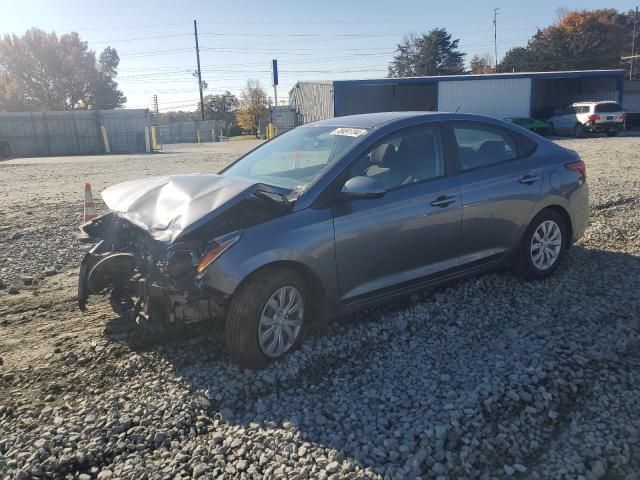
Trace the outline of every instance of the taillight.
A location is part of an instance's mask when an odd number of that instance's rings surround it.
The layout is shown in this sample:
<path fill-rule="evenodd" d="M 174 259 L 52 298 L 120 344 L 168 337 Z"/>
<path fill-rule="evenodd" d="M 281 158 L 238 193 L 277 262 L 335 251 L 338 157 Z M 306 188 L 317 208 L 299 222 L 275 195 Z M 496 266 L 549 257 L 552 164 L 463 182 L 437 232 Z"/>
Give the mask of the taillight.
<path fill-rule="evenodd" d="M 580 173 L 581 176 L 586 179 L 586 166 L 584 162 L 585 161 L 580 160 L 576 161 L 567 163 L 564 165 L 566 169 Z"/>
<path fill-rule="evenodd" d="M 588 121 L 592 122 L 596 122 L 596 121 L 601 119 L 600 115 L 591 115 L 588 117 Z"/>
<path fill-rule="evenodd" d="M 624 122 L 626 118 L 626 113 L 623 113 L 618 116 L 618 118 L 619 120 Z"/>

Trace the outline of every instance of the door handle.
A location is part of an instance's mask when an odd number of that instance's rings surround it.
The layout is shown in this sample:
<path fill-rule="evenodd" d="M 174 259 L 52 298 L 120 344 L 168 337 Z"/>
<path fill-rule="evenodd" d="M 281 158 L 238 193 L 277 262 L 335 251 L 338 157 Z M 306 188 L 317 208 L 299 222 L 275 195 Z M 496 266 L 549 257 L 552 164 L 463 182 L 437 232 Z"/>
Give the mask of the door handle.
<path fill-rule="evenodd" d="M 431 202 L 431 205 L 437 207 L 445 207 L 456 201 L 456 197 L 454 196 L 440 196 L 435 200 Z"/>
<path fill-rule="evenodd" d="M 540 179 L 540 176 L 536 175 L 526 175 L 522 177 L 519 180 L 520 183 L 530 185 L 536 182 Z"/>

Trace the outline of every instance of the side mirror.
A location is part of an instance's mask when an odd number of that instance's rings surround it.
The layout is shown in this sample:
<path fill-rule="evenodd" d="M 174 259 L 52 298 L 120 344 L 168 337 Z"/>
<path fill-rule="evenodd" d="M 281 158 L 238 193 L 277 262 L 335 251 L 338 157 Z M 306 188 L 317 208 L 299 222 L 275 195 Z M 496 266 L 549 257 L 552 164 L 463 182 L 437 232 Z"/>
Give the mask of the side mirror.
<path fill-rule="evenodd" d="M 347 180 L 341 190 L 340 195 L 341 198 L 354 199 L 369 199 L 380 198 L 384 196 L 386 192 L 384 186 L 377 180 L 375 178 L 363 176 L 358 176 Z"/>

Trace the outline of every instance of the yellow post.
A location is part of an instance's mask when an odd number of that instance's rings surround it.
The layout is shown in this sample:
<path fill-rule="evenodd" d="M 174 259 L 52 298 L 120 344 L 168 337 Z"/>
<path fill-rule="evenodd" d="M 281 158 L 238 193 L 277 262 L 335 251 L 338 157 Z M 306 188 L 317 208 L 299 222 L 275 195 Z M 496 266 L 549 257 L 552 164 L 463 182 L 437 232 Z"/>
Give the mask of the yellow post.
<path fill-rule="evenodd" d="M 159 146 L 157 142 L 157 131 L 155 126 L 152 126 L 151 129 L 152 149 L 155 150 L 159 150 Z"/>
<path fill-rule="evenodd" d="M 270 139 L 274 138 L 277 134 L 277 128 L 275 124 L 271 123 L 270 123 L 268 124 L 267 125 L 267 139 Z"/>
<path fill-rule="evenodd" d="M 197 143 L 200 143 L 200 130 L 198 129 L 196 133 L 197 133 Z"/>
<path fill-rule="evenodd" d="M 107 129 L 103 126 L 101 126 L 101 129 L 103 140 L 105 151 L 106 153 L 110 153 L 110 147 Z"/>

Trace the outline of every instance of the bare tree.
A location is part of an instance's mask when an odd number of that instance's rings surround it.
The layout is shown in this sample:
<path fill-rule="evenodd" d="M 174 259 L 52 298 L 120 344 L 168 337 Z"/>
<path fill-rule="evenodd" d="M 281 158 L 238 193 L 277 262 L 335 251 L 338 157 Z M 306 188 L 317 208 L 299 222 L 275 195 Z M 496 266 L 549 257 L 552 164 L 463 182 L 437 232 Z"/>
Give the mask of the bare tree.
<path fill-rule="evenodd" d="M 242 129 L 257 136 L 259 120 L 266 116 L 268 103 L 266 92 L 258 80 L 252 79 L 248 79 L 246 85 L 241 92 L 240 101 L 240 107 L 237 113 L 237 122 Z"/>

